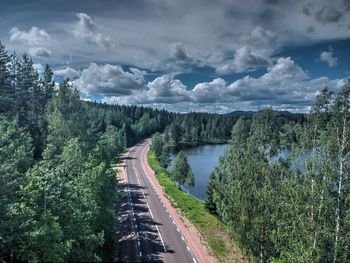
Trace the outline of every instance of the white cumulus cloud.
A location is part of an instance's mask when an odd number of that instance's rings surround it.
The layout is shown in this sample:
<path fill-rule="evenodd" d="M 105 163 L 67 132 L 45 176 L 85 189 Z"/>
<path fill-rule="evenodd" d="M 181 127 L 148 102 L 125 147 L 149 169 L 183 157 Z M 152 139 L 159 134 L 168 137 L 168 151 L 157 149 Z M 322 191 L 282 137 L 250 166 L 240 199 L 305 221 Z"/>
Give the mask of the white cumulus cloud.
<path fill-rule="evenodd" d="M 221 75 L 225 75 L 233 73 L 233 72 L 240 73 L 248 71 L 254 70 L 261 67 L 265 67 L 269 65 L 269 59 L 268 59 L 257 53 L 251 51 L 248 47 L 245 46 L 240 48 L 235 52 L 235 56 L 233 60 L 228 64 L 227 63 L 220 66 L 216 68 L 216 72 Z"/>
<path fill-rule="evenodd" d="M 78 39 L 84 41 L 90 45 L 96 46 L 102 48 L 109 48 L 115 45 L 115 41 L 110 37 L 109 36 L 105 36 L 101 33 L 97 32 L 98 28 L 97 24 L 96 24 L 90 16 L 84 13 L 77 13 L 76 16 L 78 18 L 78 22 L 74 25 L 72 30 L 71 31 L 72 34 Z"/>
<path fill-rule="evenodd" d="M 13 27 L 10 31 L 10 41 L 21 44 L 26 47 L 29 54 L 34 57 L 51 57 L 52 52 L 49 48 L 52 41 L 51 37 L 44 29 L 40 29 L 34 26 L 28 31 L 23 31 L 17 28 L 18 27 Z"/>
<path fill-rule="evenodd" d="M 144 86 L 144 72 L 135 68 L 131 68 L 130 72 L 126 71 L 120 66 L 116 65 L 106 64 L 100 66 L 95 63 L 91 63 L 86 69 L 82 70 L 81 74 L 79 78 L 73 82 L 74 86 L 84 94 L 89 95 L 97 94 L 105 96 L 126 95 L 132 94 L 133 90 L 141 90 Z"/>
<path fill-rule="evenodd" d="M 74 79 L 80 76 L 81 72 L 80 70 L 76 70 L 76 69 L 69 67 L 65 67 L 67 68 L 57 69 L 52 72 L 57 76 L 59 76 L 65 78 Z"/>
<path fill-rule="evenodd" d="M 256 110 L 263 106 L 271 106 L 276 109 L 306 112 L 314 101 L 318 91 L 326 87 L 333 91 L 338 91 L 344 83 L 344 79 L 337 79 L 333 80 L 326 77 L 314 79 L 310 79 L 300 66 L 299 66 L 289 57 L 279 57 L 275 63 L 267 68 L 267 73 L 257 78 L 246 76 L 231 83 L 227 83 L 223 78 L 217 78 L 209 82 L 198 83 L 193 89 L 189 89 L 179 80 L 173 78 L 168 75 L 164 75 L 147 84 L 142 92 L 134 92 L 128 95 L 105 97 L 102 102 L 111 103 L 148 105 L 154 107 L 159 107 L 182 112 L 195 111 L 203 111 L 226 112 L 242 108 L 252 110 Z"/>
<path fill-rule="evenodd" d="M 33 46 L 44 45 L 51 40 L 51 36 L 44 30 L 36 27 L 32 27 L 29 31 L 22 31 L 17 28 L 18 27 L 13 27 L 10 31 L 10 41 L 14 41 L 19 42 Z"/>
<path fill-rule="evenodd" d="M 329 67 L 333 67 L 337 66 L 338 62 L 338 58 L 334 56 L 332 49 L 328 50 L 330 51 L 323 51 L 320 55 L 320 60 L 327 63 Z"/>

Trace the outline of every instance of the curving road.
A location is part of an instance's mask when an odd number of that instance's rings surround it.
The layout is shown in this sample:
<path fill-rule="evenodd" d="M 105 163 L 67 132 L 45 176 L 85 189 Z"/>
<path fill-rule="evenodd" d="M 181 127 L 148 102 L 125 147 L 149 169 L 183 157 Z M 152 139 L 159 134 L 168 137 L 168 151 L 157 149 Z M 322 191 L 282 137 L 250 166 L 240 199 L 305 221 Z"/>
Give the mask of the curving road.
<path fill-rule="evenodd" d="M 171 207 L 161 194 L 159 188 L 151 176 L 149 167 L 145 165 L 146 154 L 150 141 L 148 140 L 130 149 L 124 160 L 124 183 L 122 184 L 123 192 L 117 220 L 122 230 L 119 234 L 121 237 L 119 241 L 119 254 L 115 260 L 125 262 L 175 262 L 188 263 L 198 262 L 197 258 L 193 252 L 191 243 L 188 242 L 189 234 L 184 235 L 182 231 L 186 231 Z"/>

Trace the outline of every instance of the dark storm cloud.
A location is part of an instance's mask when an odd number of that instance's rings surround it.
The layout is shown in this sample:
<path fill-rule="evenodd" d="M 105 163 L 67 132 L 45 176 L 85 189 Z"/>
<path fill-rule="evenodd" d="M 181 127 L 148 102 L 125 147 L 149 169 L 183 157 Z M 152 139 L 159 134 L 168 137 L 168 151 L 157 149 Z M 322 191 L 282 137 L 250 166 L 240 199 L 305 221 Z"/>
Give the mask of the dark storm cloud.
<path fill-rule="evenodd" d="M 311 3 L 309 3 L 307 4 L 302 7 L 302 11 L 306 16 L 310 16 L 311 14 L 311 7 L 312 7 Z"/>
<path fill-rule="evenodd" d="M 292 59 L 282 59 L 278 56 L 286 49 L 349 37 L 349 30 L 344 25 L 350 25 L 350 16 L 345 14 L 350 10 L 350 0 L 335 0 L 330 4 L 325 0 L 288 1 L 284 0 L 176 0 L 39 0 L 35 1 L 23 0 L 2 0 L 0 11 L 0 38 L 11 51 L 15 50 L 19 53 L 26 52 L 34 56 L 38 68 L 42 68 L 39 63 L 49 63 L 54 66 L 55 75 L 74 78 L 74 84 L 83 94 L 101 96 L 106 101 L 112 102 L 157 105 L 166 104 L 171 108 L 187 109 L 204 107 L 209 110 L 222 111 L 234 103 L 243 107 L 260 104 L 264 101 L 276 105 L 280 103 L 290 108 L 292 102 L 303 106 L 313 98 L 317 86 L 312 79 L 305 79 L 305 71 L 292 71 L 298 68 Z M 199 70 L 204 66 L 212 70 L 211 81 L 195 83 L 187 86 L 175 77 L 179 74 Z M 329 51 L 323 53 L 322 58 L 314 58 L 335 66 L 334 57 Z M 230 83 L 219 77 L 217 73 L 232 74 L 236 80 Z M 327 79 L 318 80 L 317 85 L 323 82 L 335 86 L 336 80 Z M 146 81 L 148 74 L 154 76 L 154 81 Z M 120 65 L 130 65 L 133 69 L 127 70 Z M 277 73 L 281 69 L 285 69 L 289 65 L 289 70 Z M 256 68 L 267 74 L 256 72 L 252 73 Z M 342 62 L 339 56 L 339 67 Z"/>
<path fill-rule="evenodd" d="M 37 48 L 33 48 L 29 49 L 29 54 L 34 57 L 46 57 L 46 58 L 50 57 L 52 53 L 51 50 L 45 49 L 47 48 L 39 47 Z"/>
<path fill-rule="evenodd" d="M 280 3 L 284 0 L 264 0 L 265 3 L 275 5 Z"/>
<path fill-rule="evenodd" d="M 346 11 L 350 11 L 350 0 L 343 0 L 343 4 L 344 8 Z"/>
<path fill-rule="evenodd" d="M 270 8 L 266 8 L 258 15 L 257 20 L 257 24 L 261 25 L 264 27 L 270 27 L 274 22 L 280 18 L 280 13 L 276 12 L 274 9 Z"/>
<path fill-rule="evenodd" d="M 171 58 L 172 57 L 176 62 L 186 64 L 195 64 L 196 62 L 196 61 L 192 56 L 192 55 L 187 52 L 184 47 L 182 43 L 174 43 L 169 46 Z"/>
<path fill-rule="evenodd" d="M 323 24 L 332 23 L 338 22 L 341 18 L 344 15 L 334 7 L 332 6 L 324 6 L 317 12 L 315 17 L 317 21 Z"/>
<path fill-rule="evenodd" d="M 315 31 L 315 27 L 311 26 L 310 26 L 306 28 L 306 32 L 309 33 L 313 33 Z"/>

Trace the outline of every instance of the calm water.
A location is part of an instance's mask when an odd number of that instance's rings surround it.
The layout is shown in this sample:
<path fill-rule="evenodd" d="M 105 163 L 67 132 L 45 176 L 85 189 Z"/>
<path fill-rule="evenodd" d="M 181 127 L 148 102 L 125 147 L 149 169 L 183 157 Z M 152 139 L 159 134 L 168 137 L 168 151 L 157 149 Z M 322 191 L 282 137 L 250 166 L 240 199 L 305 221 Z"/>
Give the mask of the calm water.
<path fill-rule="evenodd" d="M 195 187 L 182 186 L 182 189 L 197 198 L 201 200 L 205 201 L 207 197 L 206 196 L 207 187 L 209 182 L 210 176 L 216 165 L 218 164 L 219 158 L 224 152 L 228 145 L 226 144 L 220 144 L 216 145 L 203 145 L 195 146 L 183 149 L 187 156 L 188 160 L 193 172 L 195 179 Z M 174 150 L 171 154 L 171 158 L 172 160 L 170 165 L 167 170 L 170 171 L 173 163 L 176 156 L 176 152 Z"/>

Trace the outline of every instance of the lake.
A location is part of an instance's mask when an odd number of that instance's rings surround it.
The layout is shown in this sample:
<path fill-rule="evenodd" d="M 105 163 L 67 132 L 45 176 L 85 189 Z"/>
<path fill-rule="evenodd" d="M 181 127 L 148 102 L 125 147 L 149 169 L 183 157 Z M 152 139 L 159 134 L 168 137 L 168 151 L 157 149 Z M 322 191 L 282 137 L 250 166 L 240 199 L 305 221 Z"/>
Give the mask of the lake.
<path fill-rule="evenodd" d="M 215 167 L 219 163 L 219 158 L 224 152 L 228 145 L 226 144 L 215 144 L 211 145 L 203 145 L 188 147 L 182 149 L 186 154 L 187 157 L 195 178 L 195 187 L 182 186 L 182 189 L 190 194 L 195 197 L 203 201 L 207 199 L 206 195 L 207 187 L 209 182 L 210 176 Z M 171 154 L 171 163 L 167 170 L 170 171 L 176 156 L 177 150 L 172 150 Z"/>

